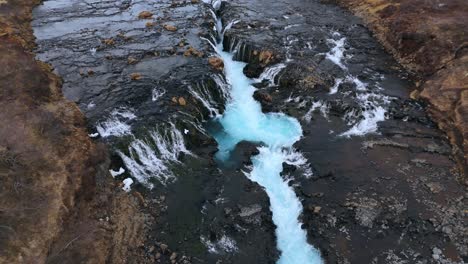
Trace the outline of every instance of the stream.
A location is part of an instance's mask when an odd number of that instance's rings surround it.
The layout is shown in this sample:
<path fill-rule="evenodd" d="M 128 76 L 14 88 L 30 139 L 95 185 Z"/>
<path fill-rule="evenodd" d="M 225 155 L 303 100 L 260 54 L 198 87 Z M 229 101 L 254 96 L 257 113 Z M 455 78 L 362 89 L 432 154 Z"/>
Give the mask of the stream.
<path fill-rule="evenodd" d="M 285 162 L 291 163 L 290 156 L 294 156 L 293 144 L 299 140 L 302 135 L 302 128 L 297 120 L 280 113 L 262 113 L 261 106 L 253 97 L 255 89 L 252 85 L 253 80 L 248 79 L 243 72 L 246 63 L 234 61 L 234 54 L 223 51 L 223 32 L 221 19 L 217 18 L 218 31 L 220 42 L 213 46 L 216 52 L 222 59 L 224 63 L 224 72 L 227 82 L 231 88 L 230 93 L 230 99 L 227 104 L 224 114 L 215 120 L 221 124 L 223 130 L 213 135 L 218 143 L 217 158 L 222 161 L 228 160 L 231 152 L 240 141 L 247 141 L 265 144 L 259 148 L 259 154 L 253 157 L 253 167 L 251 172 L 245 174 L 249 179 L 258 183 L 264 188 L 270 199 L 273 221 L 276 226 L 277 245 L 282 254 L 277 264 L 299 264 L 304 263 L 317 264 L 322 262 L 319 252 L 307 243 L 306 233 L 302 228 L 298 218 L 302 211 L 302 205 L 296 196 L 292 188 L 288 187 L 288 180 L 282 178 L 281 173 L 283 169 L 281 165 Z M 216 8 L 217 2 L 212 6 Z"/>

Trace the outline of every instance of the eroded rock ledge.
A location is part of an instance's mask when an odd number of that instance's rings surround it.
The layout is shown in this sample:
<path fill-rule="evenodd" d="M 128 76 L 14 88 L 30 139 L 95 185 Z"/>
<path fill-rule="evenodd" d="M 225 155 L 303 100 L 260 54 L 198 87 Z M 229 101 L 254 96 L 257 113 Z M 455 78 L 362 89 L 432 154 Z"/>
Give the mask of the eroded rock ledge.
<path fill-rule="evenodd" d="M 105 263 L 123 263 L 127 257 L 137 260 L 132 248 L 138 246 L 142 237 L 144 216 L 140 211 L 135 199 L 127 195 L 112 183 L 112 179 L 108 174 L 109 157 L 105 148 L 90 141 L 86 129 L 85 119 L 75 104 L 64 99 L 61 90 L 61 82 L 48 65 L 35 60 L 32 50 L 34 46 L 34 39 L 30 25 L 32 8 L 41 0 L 0 1 L 0 63 L 2 67 L 0 74 L 0 117 L 2 122 L 0 132 L 0 263 Z"/>
<path fill-rule="evenodd" d="M 454 153 L 465 180 L 467 180 L 468 140 L 468 30 L 466 22 L 468 15 L 468 6 L 465 0 L 430 1 L 420 0 L 399 0 L 395 1 L 387 0 L 326 0 L 322 2 L 331 2 L 341 4 L 363 19 L 367 25 L 387 50 L 408 70 L 414 73 L 419 80 L 416 89 L 413 93 L 414 97 L 419 97 L 430 103 L 429 112 L 442 130 L 446 132 L 453 146 Z"/>

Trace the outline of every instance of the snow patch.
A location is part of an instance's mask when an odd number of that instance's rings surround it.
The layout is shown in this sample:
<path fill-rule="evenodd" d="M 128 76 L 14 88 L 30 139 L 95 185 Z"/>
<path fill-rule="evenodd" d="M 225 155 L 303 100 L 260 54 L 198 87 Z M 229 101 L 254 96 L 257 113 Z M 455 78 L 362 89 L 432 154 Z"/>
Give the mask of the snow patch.
<path fill-rule="evenodd" d="M 99 133 L 91 133 L 93 134 L 89 134 L 87 135 L 91 138 L 95 138 L 99 136 Z"/>
<path fill-rule="evenodd" d="M 126 178 L 123 182 L 124 185 L 122 189 L 127 192 L 129 192 L 131 189 L 131 185 L 135 182 L 130 178 Z"/>
<path fill-rule="evenodd" d="M 114 178 L 119 175 L 123 174 L 125 171 L 125 169 L 121 167 L 120 167 L 118 171 L 110 170 L 109 171 Z"/>

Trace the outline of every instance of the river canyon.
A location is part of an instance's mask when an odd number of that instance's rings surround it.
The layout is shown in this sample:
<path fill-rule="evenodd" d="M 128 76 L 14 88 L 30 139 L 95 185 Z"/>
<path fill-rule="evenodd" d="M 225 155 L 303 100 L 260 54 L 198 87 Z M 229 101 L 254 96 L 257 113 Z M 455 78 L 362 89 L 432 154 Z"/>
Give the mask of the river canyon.
<path fill-rule="evenodd" d="M 65 220 L 49 239 L 48 250 L 34 251 L 41 238 L 29 237 L 31 252 L 11 253 L 19 248 L 14 224 L 18 208 L 12 207 L 0 228 L 0 244 L 8 254 L 2 261 L 26 263 L 34 257 L 45 263 L 105 263 L 276 263 L 281 264 L 364 263 L 465 263 L 468 259 L 466 215 L 466 188 L 462 154 L 428 112 L 428 103 L 412 95 L 419 77 L 384 49 L 363 20 L 332 1 L 268 0 L 197 1 L 95 0 L 46 0 L 33 8 L 31 24 L 36 46 L 30 48 L 37 60 L 51 66 L 41 70 L 62 79 L 56 81 L 64 97 L 78 107 L 69 124 L 79 130 L 80 140 L 72 144 L 68 130 L 45 127 L 41 136 L 61 139 L 50 146 L 69 144 L 56 155 L 57 161 L 69 149 L 77 149 L 76 156 L 86 156 L 88 160 L 73 159 L 63 168 L 73 180 L 89 174 L 96 176 L 66 190 L 74 190 L 72 202 L 54 208 Z M 0 143 L 0 157 L 6 156 L 21 139 L 10 135 L 21 125 L 12 122 L 11 128 L 1 134 L 15 139 Z M 57 118 L 69 115 L 48 103 L 43 108 Z M 0 160 L 0 173 L 16 170 L 10 163 Z M 21 187 L 11 187 L 14 198 L 21 200 Z M 6 199 L 2 208 L 9 208 L 18 201 Z M 48 200 L 38 194 L 31 202 Z"/>

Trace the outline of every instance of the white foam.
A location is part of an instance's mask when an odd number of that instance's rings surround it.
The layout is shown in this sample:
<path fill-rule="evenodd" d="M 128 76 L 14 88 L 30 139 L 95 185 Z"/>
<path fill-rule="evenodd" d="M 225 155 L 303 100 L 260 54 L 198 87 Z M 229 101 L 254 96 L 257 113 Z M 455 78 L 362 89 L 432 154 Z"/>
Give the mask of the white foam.
<path fill-rule="evenodd" d="M 377 84 L 371 86 L 352 75 L 348 75 L 344 80 L 340 79 L 336 79 L 334 87 L 331 90 L 330 94 L 336 93 L 339 85 L 344 82 L 354 84 L 355 91 L 353 92 L 349 91 L 342 94 L 348 96 L 354 96 L 358 104 L 360 109 L 353 108 L 345 113 L 343 118 L 351 128 L 338 135 L 344 137 L 359 136 L 363 136 L 370 133 L 376 133 L 378 130 L 378 123 L 386 119 L 386 109 L 390 102 L 390 97 L 382 94 L 375 93 L 383 89 Z M 377 79 L 383 79 L 383 76 L 379 75 Z"/>
<path fill-rule="evenodd" d="M 183 153 L 191 155 L 193 154 L 186 148 L 183 136 L 180 131 L 176 128 L 174 124 L 171 124 L 171 127 L 167 133 L 161 134 L 154 132 L 151 133 L 152 137 L 161 156 L 165 160 L 174 162 L 178 162 L 178 157 L 180 153 Z"/>
<path fill-rule="evenodd" d="M 319 111 L 324 118 L 328 119 L 329 108 L 328 104 L 321 101 L 315 101 L 317 102 L 313 102 L 310 109 L 306 113 L 303 117 L 302 119 L 308 123 L 310 123 L 311 122 L 313 113 L 317 110 L 319 110 Z"/>
<path fill-rule="evenodd" d="M 341 38 L 338 40 L 330 39 L 326 40 L 333 45 L 334 45 L 332 49 L 327 53 L 326 54 L 326 58 L 333 62 L 341 68 L 345 70 L 347 70 L 347 68 L 343 63 L 342 61 L 344 57 L 344 50 L 345 38 Z"/>
<path fill-rule="evenodd" d="M 363 82 L 356 77 L 351 75 L 348 75 L 345 80 L 347 82 L 351 82 L 355 84 L 355 88 L 359 91 L 366 91 L 367 89 L 367 84 Z"/>
<path fill-rule="evenodd" d="M 358 136 L 363 136 L 370 133 L 376 133 L 378 130 L 378 123 L 386 119 L 385 115 L 387 111 L 385 107 L 390 103 L 389 97 L 384 95 L 372 93 L 358 93 L 356 99 L 358 100 L 359 104 L 364 111 L 360 114 L 363 115 L 356 121 L 348 123 L 354 123 L 352 127 L 345 132 L 339 135 L 345 137 Z M 350 112 L 345 115 L 347 119 L 353 120 L 356 116 L 356 112 L 354 109 Z"/>
<path fill-rule="evenodd" d="M 301 98 L 299 98 L 299 101 L 295 101 L 295 103 L 298 103 L 297 108 L 302 108 L 306 106 L 308 102 L 309 101 L 304 99 L 304 100 Z"/>
<path fill-rule="evenodd" d="M 233 252 L 238 250 L 235 240 L 224 235 L 223 235 L 219 241 L 218 242 L 219 247 L 226 252 Z"/>
<path fill-rule="evenodd" d="M 164 95 L 167 92 L 163 89 L 154 88 L 152 91 L 152 100 L 153 102 L 156 101 Z"/>
<path fill-rule="evenodd" d="M 290 62 L 293 61 L 291 51 L 293 47 L 294 44 L 300 40 L 297 37 L 293 36 L 287 36 L 285 40 L 282 42 L 284 42 L 284 46 L 286 50 L 286 62 Z"/>
<path fill-rule="evenodd" d="M 210 253 L 213 253 L 218 254 L 222 252 L 230 253 L 238 251 L 238 249 L 237 244 L 235 240 L 225 235 L 224 235 L 217 241 L 213 242 L 203 236 L 200 237 L 201 242 L 205 245 Z"/>
<path fill-rule="evenodd" d="M 293 101 L 295 98 L 291 96 L 294 94 L 292 92 L 288 97 L 288 98 L 284 100 L 285 103 L 289 103 Z"/>
<path fill-rule="evenodd" d="M 153 184 L 149 180 L 154 177 L 156 178 L 164 184 L 170 179 L 172 179 L 172 175 L 168 173 L 167 167 L 151 148 L 148 143 L 138 139 L 133 141 L 129 147 L 129 157 L 122 152 L 118 152 L 128 170 L 137 181 L 149 188 L 153 188 Z"/>
<path fill-rule="evenodd" d="M 261 82 L 265 80 L 268 81 L 269 84 L 272 85 L 276 84 L 275 81 L 276 76 L 286 67 L 286 65 L 282 63 L 280 63 L 269 67 L 265 69 L 259 77 L 260 78 L 255 79 L 256 82 Z"/>
<path fill-rule="evenodd" d="M 98 132 L 102 137 L 115 136 L 121 136 L 131 134 L 131 126 L 127 122 L 137 117 L 129 110 L 121 108 L 123 109 L 115 109 L 107 120 L 98 124 L 96 128 Z"/>
<path fill-rule="evenodd" d="M 128 148 L 128 155 L 118 150 L 118 153 L 131 175 L 148 188 L 153 188 L 153 184 L 149 180 L 153 178 L 164 184 L 175 179 L 175 177 L 170 170 L 168 166 L 174 163 L 181 163 L 178 159 L 180 154 L 183 153 L 190 155 L 194 155 L 186 148 L 183 136 L 180 131 L 176 129 L 174 124 L 171 123 L 169 127 L 165 129 L 161 128 L 162 132 L 155 131 L 151 132 L 149 137 L 143 140 L 139 139 L 134 139 Z"/>
<path fill-rule="evenodd" d="M 220 197 L 216 199 L 215 198 L 214 203 L 218 205 L 218 204 L 222 204 L 228 202 L 229 200 L 229 199 L 222 197 Z"/>
<path fill-rule="evenodd" d="M 335 79 L 335 83 L 334 85 L 330 90 L 329 94 L 336 94 L 338 91 L 339 86 L 340 86 L 343 81 L 344 80 L 340 78 L 336 78 L 338 79 Z"/>
<path fill-rule="evenodd" d="M 94 102 L 90 102 L 87 106 L 87 109 L 92 109 L 96 106 Z"/>
<path fill-rule="evenodd" d="M 251 173 L 246 175 L 252 180 L 264 187 L 270 199 L 271 209 L 273 213 L 273 221 L 277 227 L 276 232 L 278 247 L 282 252 L 278 264 L 300 264 L 304 263 L 315 264 L 319 264 L 323 262 L 318 251 L 307 243 L 305 232 L 301 227 L 298 217 L 302 212 L 302 205 L 294 191 L 283 178 L 278 176 L 282 169 L 282 162 L 295 162 L 299 164 L 303 163 L 301 159 L 291 159 L 289 152 L 275 150 L 267 147 L 261 147 L 259 150 L 260 154 L 253 157 L 253 169 Z"/>
<path fill-rule="evenodd" d="M 386 111 L 383 107 L 379 106 L 372 110 L 367 110 L 362 113 L 363 118 L 359 121 L 351 128 L 347 131 L 340 135 L 346 137 L 357 136 L 363 136 L 367 134 L 377 132 L 378 128 L 378 122 L 385 121 L 385 115 Z"/>
<path fill-rule="evenodd" d="M 295 103 L 299 103 L 301 100 L 301 96 L 292 97 L 292 92 L 289 97 L 284 101 L 287 103 L 293 102 Z M 298 107 L 299 109 L 299 106 Z"/>
<path fill-rule="evenodd" d="M 344 113 L 343 120 L 347 122 L 347 125 L 351 126 L 352 125 L 357 121 L 355 121 L 357 118 L 357 114 L 358 114 L 356 109 L 354 108 L 352 108 L 352 109 Z"/>
<path fill-rule="evenodd" d="M 310 164 L 305 156 L 300 152 L 294 149 L 289 149 L 291 150 L 283 150 L 285 161 L 288 165 L 292 165 L 302 169 L 303 171 L 303 175 L 305 178 L 309 178 L 314 175 Z"/>

